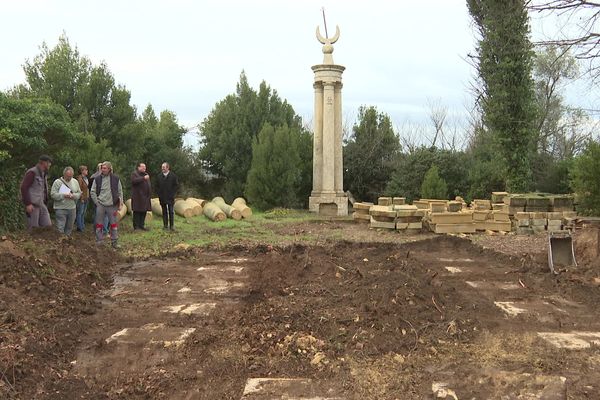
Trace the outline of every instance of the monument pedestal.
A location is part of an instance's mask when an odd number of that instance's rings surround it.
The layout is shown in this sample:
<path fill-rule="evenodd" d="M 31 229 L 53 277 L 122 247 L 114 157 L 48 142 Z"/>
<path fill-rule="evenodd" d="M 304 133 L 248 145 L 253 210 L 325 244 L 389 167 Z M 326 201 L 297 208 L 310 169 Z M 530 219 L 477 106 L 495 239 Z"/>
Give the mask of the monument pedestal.
<path fill-rule="evenodd" d="M 316 194 L 309 197 L 309 211 L 317 213 L 321 215 L 330 216 L 348 216 L 348 196 L 337 194 L 333 194 Z"/>

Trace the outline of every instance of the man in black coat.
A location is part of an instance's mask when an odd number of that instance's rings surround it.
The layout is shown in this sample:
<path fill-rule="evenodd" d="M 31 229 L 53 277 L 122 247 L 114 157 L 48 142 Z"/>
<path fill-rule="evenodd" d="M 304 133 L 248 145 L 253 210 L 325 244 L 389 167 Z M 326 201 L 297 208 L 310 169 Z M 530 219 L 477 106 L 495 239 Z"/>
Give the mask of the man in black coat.
<path fill-rule="evenodd" d="M 175 197 L 179 185 L 177 177 L 170 169 L 170 165 L 165 161 L 161 166 L 161 172 L 157 177 L 156 182 L 157 188 L 157 192 L 162 210 L 164 230 L 171 229 L 169 230 L 174 230 L 174 209 L 173 209 Z"/>
<path fill-rule="evenodd" d="M 141 230 L 148 230 L 145 226 L 145 220 L 147 212 L 151 210 L 151 192 L 150 177 L 146 171 L 146 165 L 143 163 L 138 163 L 136 170 L 132 173 L 131 178 L 132 187 L 131 191 L 132 195 L 132 200 L 133 224 L 134 230 L 140 229 Z"/>

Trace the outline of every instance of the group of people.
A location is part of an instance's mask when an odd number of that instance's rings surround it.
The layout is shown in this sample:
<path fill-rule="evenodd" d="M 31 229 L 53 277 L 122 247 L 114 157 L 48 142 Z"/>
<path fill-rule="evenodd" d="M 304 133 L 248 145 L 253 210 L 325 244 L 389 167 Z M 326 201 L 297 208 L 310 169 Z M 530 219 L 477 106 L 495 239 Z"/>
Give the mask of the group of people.
<path fill-rule="evenodd" d="M 95 206 L 94 224 L 97 244 L 102 244 L 105 235 L 109 233 L 113 248 L 118 248 L 118 210 L 124 206 L 122 185 L 119 177 L 113 173 L 112 164 L 108 161 L 98 164 L 97 171 L 88 178 L 89 171 L 87 166 L 81 165 L 78 170 L 79 175 L 74 179 L 74 169 L 69 166 L 64 168 L 62 176 L 54 181 L 49 191 L 47 177 L 52 161 L 51 157 L 42 154 L 35 166 L 27 170 L 21 184 L 21 196 L 27 216 L 27 225 L 29 229 L 52 225 L 47 201 L 52 198 L 57 230 L 62 234 L 71 235 L 74 225 L 78 231 L 83 231 L 85 226 L 84 219 L 90 199 Z M 131 176 L 133 223 L 134 230 L 146 230 L 145 219 L 147 211 L 151 211 L 151 188 L 150 179 L 144 163 L 139 163 Z M 161 167 L 161 172 L 156 178 L 157 190 L 163 216 L 163 226 L 165 230 L 174 230 L 174 201 L 178 186 L 177 176 L 170 170 L 169 164 L 165 162 Z"/>

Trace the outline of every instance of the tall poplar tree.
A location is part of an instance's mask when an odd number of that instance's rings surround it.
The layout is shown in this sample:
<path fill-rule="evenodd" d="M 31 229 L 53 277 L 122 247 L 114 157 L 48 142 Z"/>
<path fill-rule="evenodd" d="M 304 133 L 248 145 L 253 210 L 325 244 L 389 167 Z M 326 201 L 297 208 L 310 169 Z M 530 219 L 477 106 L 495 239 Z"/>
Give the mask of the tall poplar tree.
<path fill-rule="evenodd" d="M 477 66 L 479 79 L 478 98 L 482 113 L 484 129 L 493 137 L 506 164 L 506 188 L 512 192 L 524 192 L 530 188 L 532 174 L 531 159 L 535 149 L 534 145 L 536 114 L 534 83 L 532 76 L 533 58 L 534 54 L 529 36 L 529 18 L 524 0 L 467 0 L 468 9 L 476 25 L 480 36 L 477 48 Z"/>

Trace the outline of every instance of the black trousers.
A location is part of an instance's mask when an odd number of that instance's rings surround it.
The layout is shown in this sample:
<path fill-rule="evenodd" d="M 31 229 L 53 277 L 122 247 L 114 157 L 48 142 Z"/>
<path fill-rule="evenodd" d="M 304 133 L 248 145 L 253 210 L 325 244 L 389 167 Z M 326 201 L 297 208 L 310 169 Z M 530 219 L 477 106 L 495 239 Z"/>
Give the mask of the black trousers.
<path fill-rule="evenodd" d="M 146 212 L 133 211 L 133 228 L 136 229 L 142 229 L 146 226 L 145 225 Z"/>
<path fill-rule="evenodd" d="M 173 228 L 174 220 L 174 212 L 173 203 L 161 203 L 162 212 L 163 220 L 163 226 L 165 227 L 170 226 L 168 227 Z"/>

